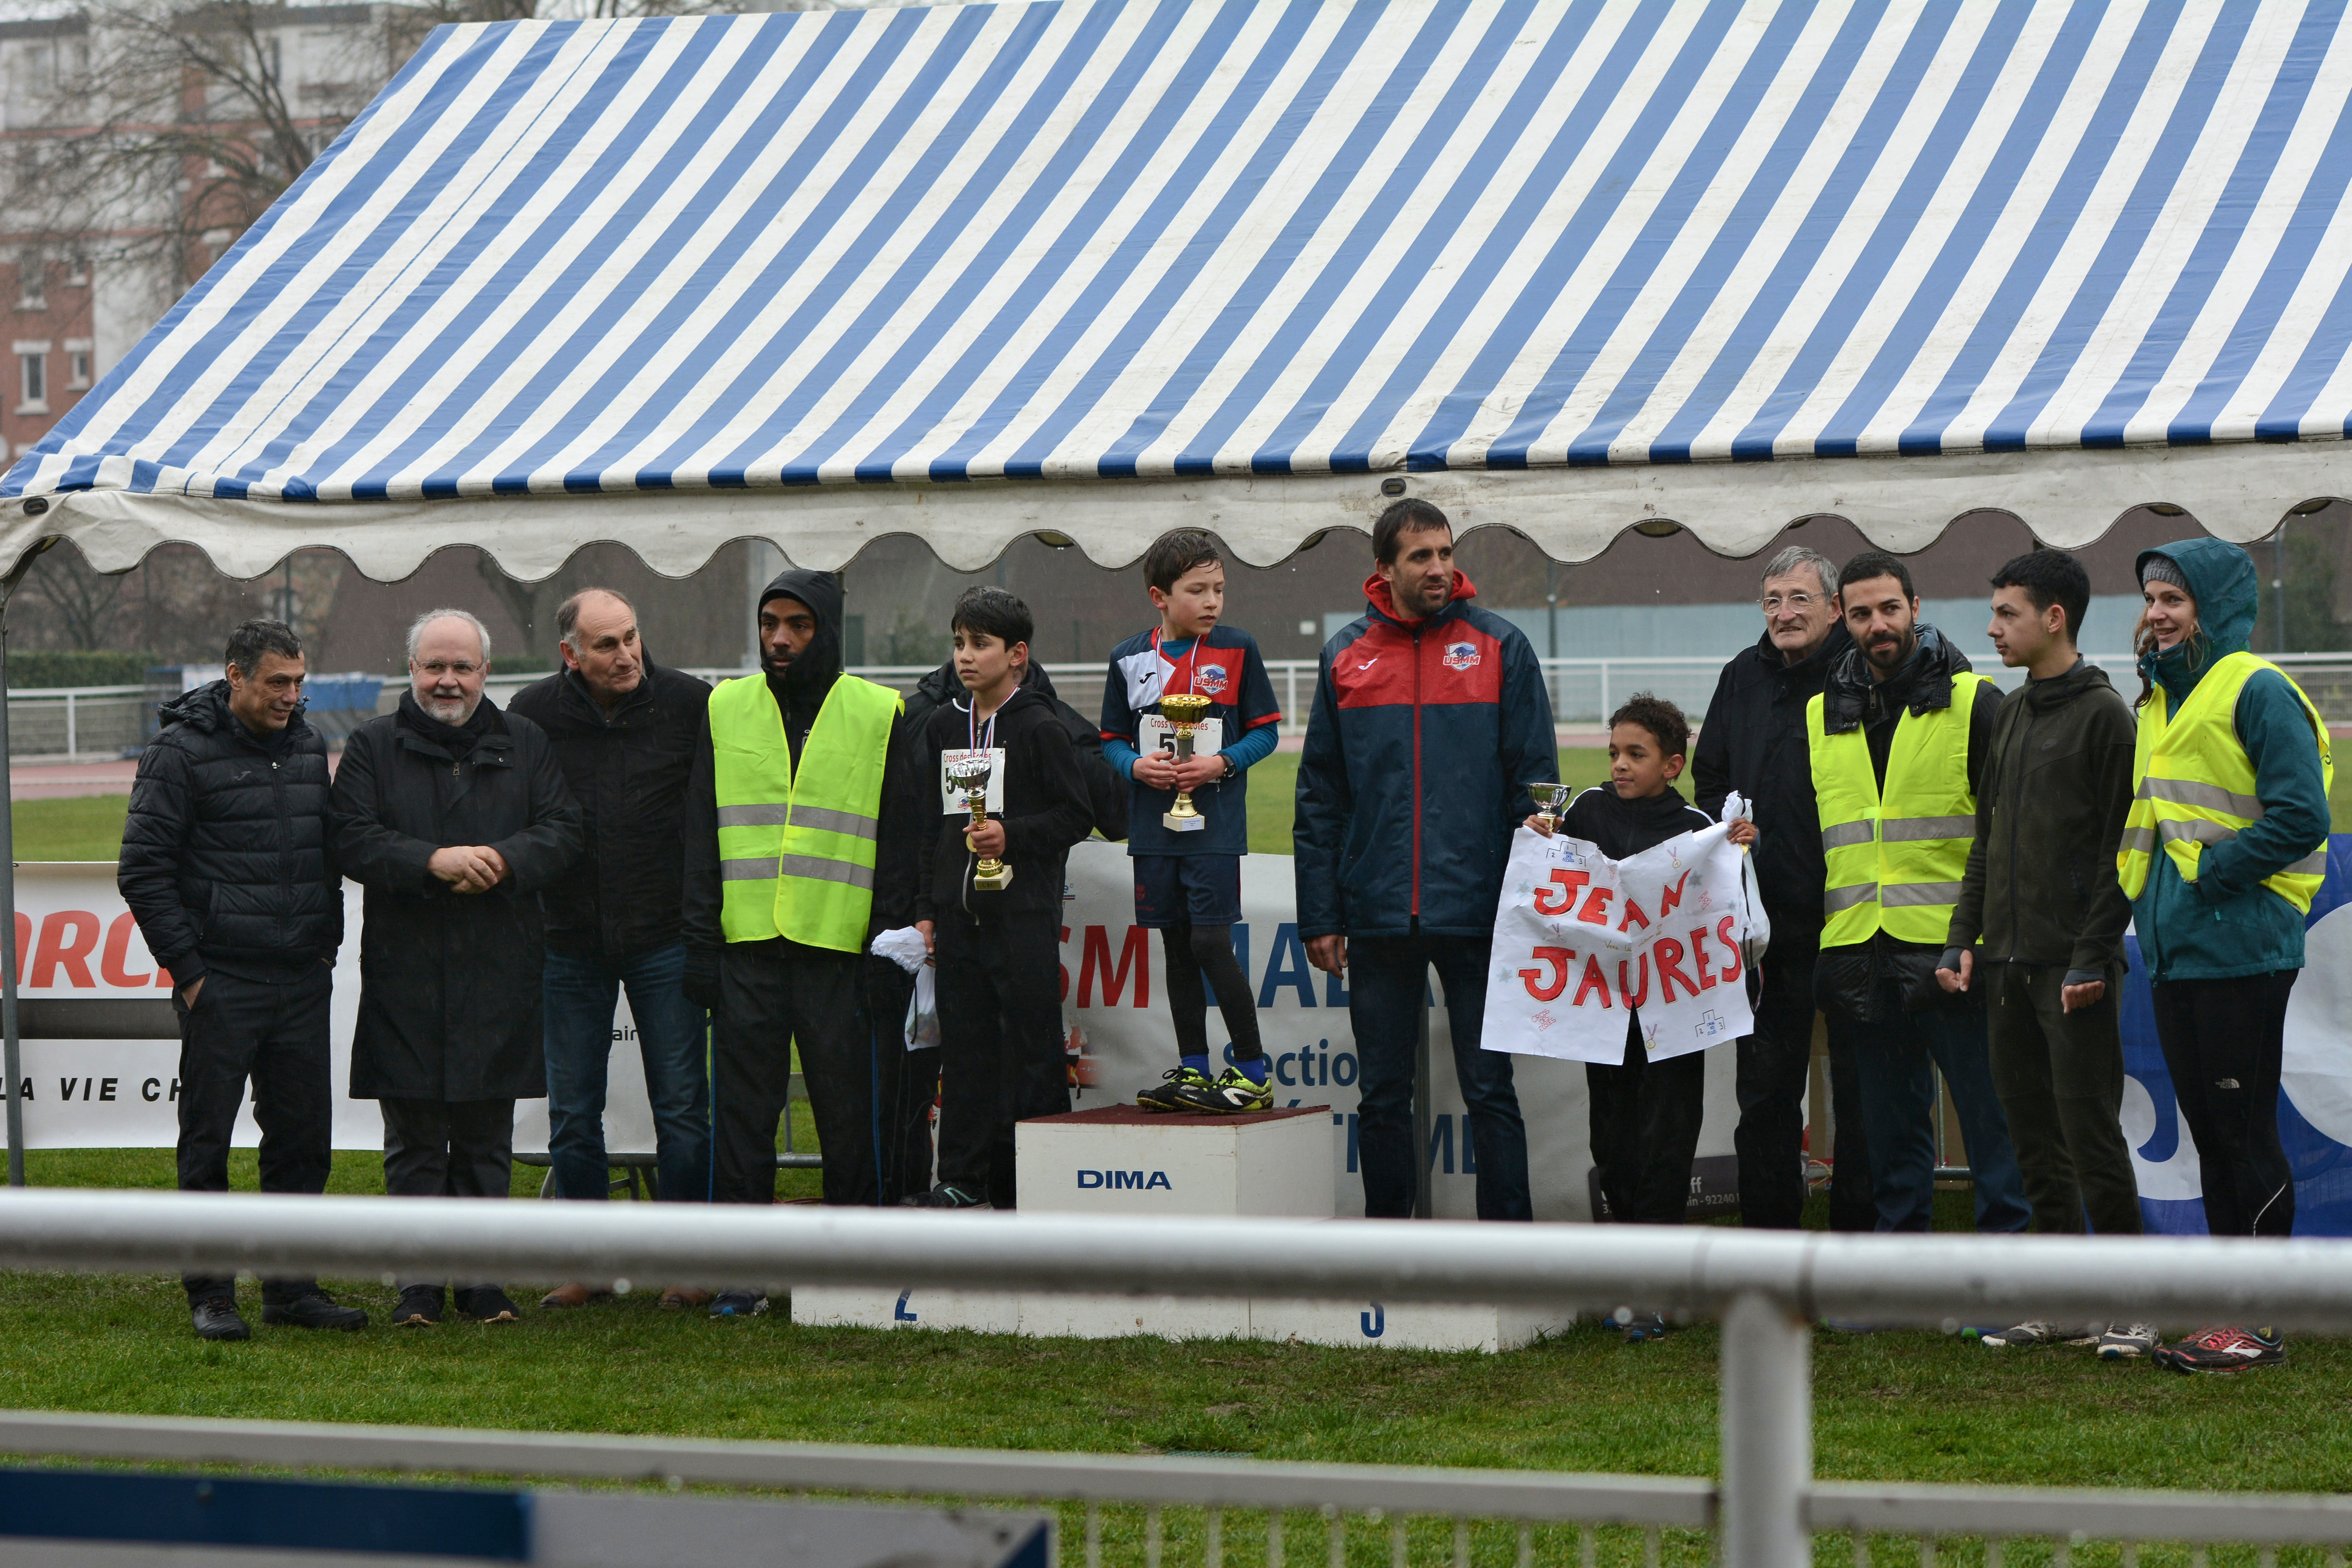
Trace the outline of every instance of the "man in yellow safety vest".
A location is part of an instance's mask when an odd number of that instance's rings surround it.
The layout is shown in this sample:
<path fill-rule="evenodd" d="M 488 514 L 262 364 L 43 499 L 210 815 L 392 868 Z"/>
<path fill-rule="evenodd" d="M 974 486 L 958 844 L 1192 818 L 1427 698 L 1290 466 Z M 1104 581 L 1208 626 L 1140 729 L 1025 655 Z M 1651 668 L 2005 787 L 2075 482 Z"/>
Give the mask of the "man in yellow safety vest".
<path fill-rule="evenodd" d="M 2030 1220 L 2018 1167 L 1989 1068 L 1986 1015 L 1979 994 L 1947 994 L 1935 980 L 1974 837 L 1977 783 L 2000 696 L 1935 628 L 1916 621 L 1917 599 L 1907 568 L 1895 557 L 1873 550 L 1853 557 L 1839 574 L 1838 593 L 1853 643 L 1806 709 L 1808 748 L 1826 866 L 1824 921 L 1814 979 L 1834 1051 L 1849 1051 L 1857 1066 L 1880 1231 L 1930 1229 L 1936 1152 L 1934 1068 L 1940 1068 L 1960 1118 L 1981 1232 L 2023 1231 Z"/>
<path fill-rule="evenodd" d="M 911 923 L 912 842 L 906 839 L 908 780 L 902 704 L 898 693 L 841 670 L 842 588 L 833 573 L 791 569 L 766 585 L 757 610 L 761 672 L 722 683 L 712 691 L 686 801 L 684 910 L 687 995 L 712 1010 L 713 1200 L 720 1202 L 773 1202 L 777 1121 L 785 1110 L 795 1053 L 815 1121 L 826 1204 L 872 1204 L 878 1200 L 874 1086 L 906 1057 L 895 1019 L 871 1021 L 862 1005 L 868 942 L 877 931 Z M 755 1291 L 728 1290 L 713 1298 L 713 1317 L 749 1316 L 765 1306 Z"/>

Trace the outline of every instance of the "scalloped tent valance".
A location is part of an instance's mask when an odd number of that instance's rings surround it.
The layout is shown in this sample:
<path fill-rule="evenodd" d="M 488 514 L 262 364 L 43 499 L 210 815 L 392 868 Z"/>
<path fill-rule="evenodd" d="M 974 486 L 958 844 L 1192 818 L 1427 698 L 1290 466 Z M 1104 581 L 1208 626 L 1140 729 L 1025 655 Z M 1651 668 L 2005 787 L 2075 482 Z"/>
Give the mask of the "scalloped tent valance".
<path fill-rule="evenodd" d="M 915 9 L 446 27 L 184 301 L 0 481 L 0 562 L 57 534 L 110 570 L 175 539 L 247 575 L 306 544 L 341 548 L 371 576 L 403 576 L 436 548 L 476 543 L 526 578 L 604 539 L 684 573 L 732 538 L 766 536 L 803 564 L 838 564 L 873 536 L 912 531 L 965 567 L 1041 529 L 1119 563 L 1175 521 L 1216 527 L 1244 559 L 1270 563 L 1325 527 L 1366 523 L 1399 482 L 1474 526 L 1506 523 L 1571 561 L 1644 520 L 1675 519 L 1718 552 L 1750 552 L 1797 517 L 1836 512 L 1886 546 L 1916 549 L 1966 510 L 2010 510 L 2050 542 L 2085 542 L 2135 503 L 2168 503 L 2230 538 L 2259 537 L 2299 503 L 2352 492 L 2342 440 L 2352 425 L 2352 39 L 2333 4 L 1684 4 L 1580 0 L 1074 0 Z"/>

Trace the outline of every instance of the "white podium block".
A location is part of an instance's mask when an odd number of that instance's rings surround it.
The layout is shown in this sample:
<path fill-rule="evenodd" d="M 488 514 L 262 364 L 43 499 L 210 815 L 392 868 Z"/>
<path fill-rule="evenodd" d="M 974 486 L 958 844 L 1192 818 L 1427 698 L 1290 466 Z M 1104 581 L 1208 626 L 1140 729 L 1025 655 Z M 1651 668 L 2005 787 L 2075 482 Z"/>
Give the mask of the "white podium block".
<path fill-rule="evenodd" d="M 1335 1207 L 1334 1128 L 1327 1107 L 1307 1107 L 1237 1117 L 1162 1115 L 1130 1107 L 1112 1107 L 1022 1122 L 1016 1130 L 1016 1172 L 1024 1211 L 1131 1215 L 1146 1226 L 1152 1215 L 1271 1215 L 1329 1219 Z M 1010 1292 L 810 1287 L 791 1293 L 793 1321 L 816 1326 L 950 1329 L 1090 1339 L 1148 1335 L 1173 1340 L 1252 1338 L 1328 1345 L 1500 1352 L 1568 1327 L 1573 1315 L 1474 1305 L 1260 1300 L 1028 1291 Z"/>
<path fill-rule="evenodd" d="M 1108 1107 L 1024 1121 L 1016 1129 L 1016 1175 L 1023 1211 L 1089 1215 L 1331 1217 L 1337 1202 L 1332 1144 L 1337 1132 L 1328 1106 L 1306 1107 L 1235 1116 L 1156 1114 L 1130 1105 Z"/>

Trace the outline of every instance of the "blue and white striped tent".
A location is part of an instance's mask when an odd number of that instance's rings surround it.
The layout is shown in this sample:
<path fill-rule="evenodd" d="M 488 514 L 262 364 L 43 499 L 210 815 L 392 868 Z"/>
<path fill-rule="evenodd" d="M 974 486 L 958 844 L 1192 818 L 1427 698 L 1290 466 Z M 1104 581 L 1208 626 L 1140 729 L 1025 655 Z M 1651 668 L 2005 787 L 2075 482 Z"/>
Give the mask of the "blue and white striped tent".
<path fill-rule="evenodd" d="M 2352 492 L 2340 445 L 2352 423 L 2352 37 L 2342 0 L 1040 0 L 1018 5 L 444 27 L 290 192 L 0 486 L 0 562 L 58 532 L 109 568 L 176 538 L 247 574 L 306 543 L 341 547 L 371 575 L 399 575 L 438 546 L 471 542 L 535 576 L 589 540 L 619 539 L 674 573 L 746 534 L 830 565 L 881 532 L 916 531 L 968 566 L 1026 531 L 1053 530 L 1118 563 L 1173 521 L 1209 521 L 1247 559 L 1276 560 L 1319 528 L 1366 521 L 1399 481 L 1473 525 L 1503 522 L 1577 560 L 1639 521 L 1674 518 L 1722 552 L 1752 552 L 1794 518 L 1833 511 L 1907 549 L 1975 507 L 2007 508 L 2055 543 L 2093 539 L 2134 503 L 2179 505 L 2220 534 L 2255 538 L 2301 501 Z"/>

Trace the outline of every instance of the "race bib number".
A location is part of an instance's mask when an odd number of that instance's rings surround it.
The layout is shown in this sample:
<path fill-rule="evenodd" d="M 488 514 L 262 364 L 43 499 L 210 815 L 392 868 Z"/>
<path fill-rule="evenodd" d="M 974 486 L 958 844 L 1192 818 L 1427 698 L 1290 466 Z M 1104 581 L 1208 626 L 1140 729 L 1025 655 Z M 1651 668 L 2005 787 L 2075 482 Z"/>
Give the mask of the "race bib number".
<path fill-rule="evenodd" d="M 987 786 L 986 807 L 991 813 L 1001 813 L 1003 807 L 1003 784 L 1007 754 L 1003 748 L 994 748 L 982 752 L 963 749 L 943 750 L 939 781 L 942 814 L 969 816 L 969 807 L 963 787 L 949 779 L 948 765 L 967 757 L 984 754 L 991 758 L 993 765 Z"/>
<path fill-rule="evenodd" d="M 1139 751 L 1148 753 L 1156 751 L 1173 754 L 1175 737 L 1174 727 L 1163 715 L 1146 712 L 1139 717 Z M 1213 716 L 1198 722 L 1192 729 L 1192 754 L 1201 757 L 1216 755 L 1221 748 L 1222 720 Z"/>

